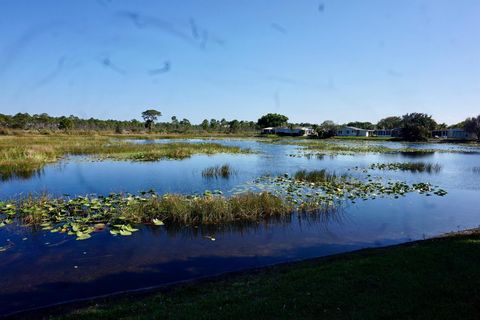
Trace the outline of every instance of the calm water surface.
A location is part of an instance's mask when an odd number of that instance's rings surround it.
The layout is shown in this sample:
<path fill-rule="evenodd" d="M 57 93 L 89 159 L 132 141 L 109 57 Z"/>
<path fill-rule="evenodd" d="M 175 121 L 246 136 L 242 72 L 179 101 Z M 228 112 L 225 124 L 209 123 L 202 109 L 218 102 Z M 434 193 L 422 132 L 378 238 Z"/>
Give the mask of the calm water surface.
<path fill-rule="evenodd" d="M 307 217 L 295 215 L 284 221 L 270 221 L 252 225 L 213 229 L 145 227 L 130 237 L 114 237 L 105 232 L 93 234 L 91 240 L 77 241 L 72 237 L 15 226 L 0 229 L 0 246 L 8 249 L 0 254 L 0 314 L 71 300 L 160 285 L 226 272 L 349 251 L 361 248 L 381 246 L 434 236 L 446 232 L 480 226 L 480 173 L 473 168 L 480 167 L 480 153 L 432 153 L 413 156 L 398 154 L 377 154 L 325 157 L 321 159 L 289 156 L 301 152 L 298 146 L 262 143 L 250 140 L 214 140 L 219 143 L 249 148 L 258 152 L 250 155 L 230 155 L 196 156 L 183 160 L 168 160 L 150 163 L 137 163 L 113 161 L 93 162 L 87 158 L 75 157 L 46 167 L 39 174 L 27 179 L 19 179 L 0 182 L 0 199 L 8 199 L 31 193 L 47 192 L 54 195 L 106 194 L 110 192 L 137 192 L 154 188 L 158 193 L 202 193 L 206 190 L 221 190 L 227 194 L 265 174 L 275 175 L 294 172 L 300 169 L 328 169 L 339 174 L 347 173 L 361 177 L 366 175 L 353 167 L 368 167 L 371 163 L 420 161 L 441 164 L 442 170 L 438 173 L 414 173 L 391 171 L 369 171 L 372 175 L 411 183 L 429 182 L 450 192 L 446 197 L 428 197 L 413 193 L 399 199 L 384 198 L 348 204 L 338 212 L 327 217 Z M 200 173 L 205 167 L 229 163 L 237 173 L 229 179 L 203 179 Z M 435 149 L 455 149 L 459 151 L 475 151 L 469 146 L 435 145 Z M 393 148 L 404 148 L 403 143 L 375 142 Z M 433 149 L 431 144 L 411 144 L 407 147 Z M 138 141 L 138 143 L 165 143 L 173 140 Z M 187 140 L 192 143 L 200 143 L 204 140 Z"/>

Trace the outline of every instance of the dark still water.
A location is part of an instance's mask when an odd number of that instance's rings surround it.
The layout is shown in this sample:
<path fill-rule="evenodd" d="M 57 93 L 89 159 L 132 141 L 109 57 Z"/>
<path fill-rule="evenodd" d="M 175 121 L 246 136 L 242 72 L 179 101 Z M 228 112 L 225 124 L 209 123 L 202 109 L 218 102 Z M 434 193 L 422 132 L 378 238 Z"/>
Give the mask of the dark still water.
<path fill-rule="evenodd" d="M 0 297 L 0 314 L 71 300 L 160 285 L 226 272 L 355 250 L 360 248 L 381 246 L 430 237 L 446 232 L 480 226 L 480 172 L 474 168 L 480 167 L 480 155 L 461 153 L 432 153 L 413 158 L 400 154 L 379 154 L 325 157 L 321 159 L 289 156 L 301 153 L 297 146 L 268 144 L 245 140 L 221 140 L 220 143 L 248 147 L 259 152 L 252 155 L 231 155 L 197 156 L 184 160 L 172 160 L 149 163 L 138 163 L 107 161 L 93 163 L 86 158 L 74 158 L 47 167 L 39 174 L 30 178 L 0 182 L 0 199 L 6 199 L 30 193 L 47 192 L 56 195 L 83 195 L 89 193 L 103 194 L 122 191 L 135 193 L 153 188 L 158 192 L 189 193 L 218 189 L 227 194 L 247 186 L 249 182 L 265 174 L 275 175 L 294 172 L 300 169 L 328 169 L 339 174 L 347 173 L 359 177 L 366 176 L 359 170 L 351 170 L 355 167 L 365 168 L 374 163 L 411 162 L 419 161 L 441 165 L 441 171 L 429 173 L 369 170 L 370 175 L 411 183 L 429 182 L 448 191 L 448 195 L 444 197 L 409 194 L 398 199 L 381 198 L 348 204 L 328 216 L 293 216 L 287 220 L 263 222 L 253 225 L 224 227 L 216 229 L 183 228 L 174 230 L 168 227 L 144 227 L 129 237 L 114 237 L 106 232 L 94 233 L 91 239 L 79 242 L 70 236 L 12 225 L 0 229 Z M 207 167 L 229 163 L 237 173 L 229 179 L 204 179 L 200 173 Z M 432 145 L 417 145 L 429 149 Z"/>

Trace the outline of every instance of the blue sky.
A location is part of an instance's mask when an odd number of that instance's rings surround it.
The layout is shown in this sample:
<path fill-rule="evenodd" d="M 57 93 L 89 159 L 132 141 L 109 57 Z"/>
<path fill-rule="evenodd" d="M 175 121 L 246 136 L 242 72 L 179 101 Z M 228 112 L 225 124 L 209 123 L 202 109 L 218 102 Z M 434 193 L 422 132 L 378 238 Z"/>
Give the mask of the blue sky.
<path fill-rule="evenodd" d="M 30 0 L 0 0 L 0 113 L 13 114 L 19 112 L 39 113 L 44 112 L 54 115 L 74 114 L 83 117 L 125 119 L 140 118 L 140 112 L 151 106 L 163 112 L 163 121 L 174 115 L 197 122 L 206 118 L 255 120 L 265 112 L 285 113 L 293 122 L 319 122 L 328 119 L 341 123 L 357 120 L 374 122 L 383 117 L 417 111 L 431 114 L 440 122 L 455 123 L 480 112 L 480 0 L 327 0 L 323 1 L 297 0 L 177 0 L 173 1 L 119 0 Z"/>

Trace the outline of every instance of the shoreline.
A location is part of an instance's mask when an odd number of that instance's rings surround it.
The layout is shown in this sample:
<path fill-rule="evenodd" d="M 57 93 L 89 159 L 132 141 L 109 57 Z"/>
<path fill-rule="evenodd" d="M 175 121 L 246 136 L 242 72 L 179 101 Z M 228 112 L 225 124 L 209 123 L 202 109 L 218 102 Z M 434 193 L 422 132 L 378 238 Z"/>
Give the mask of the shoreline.
<path fill-rule="evenodd" d="M 175 295 L 177 291 L 194 289 L 203 286 L 214 286 L 240 281 L 244 278 L 261 278 L 271 274 L 281 273 L 309 266 L 319 265 L 324 267 L 334 263 L 353 263 L 358 260 L 379 257 L 393 251 L 438 244 L 443 242 L 454 241 L 461 238 L 471 236 L 480 237 L 480 228 L 474 228 L 442 234 L 428 239 L 417 240 L 384 247 L 368 248 L 337 254 L 310 259 L 291 261 L 283 263 L 264 266 L 256 268 L 224 273 L 157 286 L 113 293 L 111 294 L 63 302 L 32 309 L 24 310 L 9 314 L 4 315 L 0 315 L 0 318 L 11 319 L 44 319 L 52 317 L 60 317 L 68 315 L 75 311 L 93 307 L 102 306 L 115 305 L 122 302 L 122 300 L 134 300 L 138 301 L 153 298 L 157 295 L 166 295 L 167 299 L 170 295 Z"/>

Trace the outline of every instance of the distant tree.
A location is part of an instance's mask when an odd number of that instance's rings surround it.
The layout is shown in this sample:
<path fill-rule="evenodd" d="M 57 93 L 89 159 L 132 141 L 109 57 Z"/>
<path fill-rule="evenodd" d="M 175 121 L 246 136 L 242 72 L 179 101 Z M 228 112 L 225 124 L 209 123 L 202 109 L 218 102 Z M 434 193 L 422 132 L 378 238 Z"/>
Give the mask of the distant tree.
<path fill-rule="evenodd" d="M 158 118 L 159 116 L 163 116 L 161 112 L 154 109 L 150 109 L 143 112 L 142 113 L 142 118 L 144 119 L 145 123 L 145 127 L 149 130 L 151 130 L 155 122 Z"/>
<path fill-rule="evenodd" d="M 479 139 L 480 141 L 480 114 L 479 116 L 466 119 L 464 123 L 464 128 L 466 132 L 472 134 L 476 135 L 477 139 Z"/>
<path fill-rule="evenodd" d="M 376 128 L 375 127 L 372 123 L 368 122 L 360 122 L 356 121 L 358 122 L 350 122 L 346 125 L 348 126 L 355 127 L 368 130 L 372 130 Z"/>
<path fill-rule="evenodd" d="M 377 128 L 380 129 L 385 129 L 389 130 L 393 129 L 400 128 L 402 124 L 402 118 L 397 116 L 392 116 L 380 120 L 377 124 Z"/>
<path fill-rule="evenodd" d="M 258 119 L 257 123 L 258 127 L 262 128 L 267 127 L 276 127 L 284 125 L 288 122 L 289 118 L 283 115 L 274 113 L 270 113 L 265 115 Z"/>
<path fill-rule="evenodd" d="M 58 128 L 65 131 L 72 130 L 74 127 L 74 119 L 71 117 L 61 117 L 59 122 L 58 124 Z"/>
<path fill-rule="evenodd" d="M 185 127 L 189 127 L 191 126 L 191 122 L 187 119 L 186 118 L 182 119 L 179 123 L 180 125 Z"/>
<path fill-rule="evenodd" d="M 208 131 L 209 125 L 209 121 L 206 119 L 204 119 L 201 124 L 202 129 L 206 131 L 207 129 Z"/>
<path fill-rule="evenodd" d="M 448 129 L 452 129 L 457 128 L 464 129 L 465 127 L 465 121 L 461 121 L 463 122 L 458 123 L 448 126 Z"/>
<path fill-rule="evenodd" d="M 319 126 L 316 129 L 317 134 L 319 138 L 330 138 L 336 135 L 337 127 L 338 127 L 334 122 L 330 120 L 326 120 Z"/>
<path fill-rule="evenodd" d="M 234 121 L 230 121 L 228 125 L 229 125 L 229 131 L 233 133 L 235 133 L 239 131 L 240 127 L 240 122 L 237 120 L 232 120 Z"/>
<path fill-rule="evenodd" d="M 12 128 L 21 129 L 26 129 L 29 127 L 31 119 L 31 116 L 27 113 L 17 113 L 11 118 Z"/>
<path fill-rule="evenodd" d="M 431 136 L 431 131 L 435 129 L 437 124 L 430 115 L 425 114 L 421 113 L 410 113 L 412 114 L 407 114 L 402 117 L 402 127 L 401 125 L 402 133 L 402 138 L 408 141 L 424 141 L 428 140 Z"/>
<path fill-rule="evenodd" d="M 212 129 L 216 129 L 218 127 L 219 123 L 219 121 L 216 121 L 218 120 L 212 118 L 210 121 L 210 128 Z"/>

